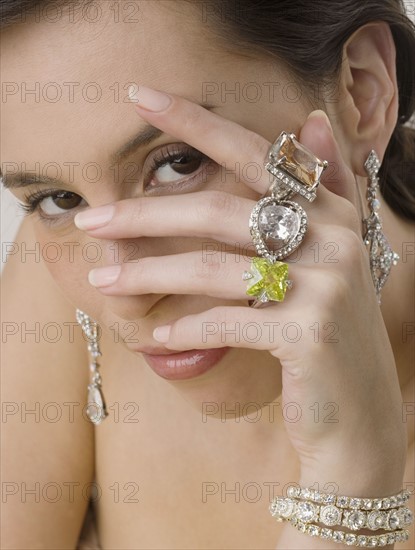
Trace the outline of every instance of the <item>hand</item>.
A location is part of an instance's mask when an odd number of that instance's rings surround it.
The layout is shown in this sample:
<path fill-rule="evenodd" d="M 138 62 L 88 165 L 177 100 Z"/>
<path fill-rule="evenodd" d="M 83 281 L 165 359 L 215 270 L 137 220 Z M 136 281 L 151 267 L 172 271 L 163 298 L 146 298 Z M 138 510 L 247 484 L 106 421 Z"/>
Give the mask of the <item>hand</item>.
<path fill-rule="evenodd" d="M 241 307 L 218 307 L 179 319 L 169 326 L 156 329 L 154 337 L 172 350 L 198 349 L 229 346 L 267 350 L 280 361 L 282 368 L 282 404 L 295 403 L 302 413 L 298 422 L 286 422 L 287 432 L 299 458 L 304 479 L 319 475 L 327 481 L 350 478 L 350 467 L 356 464 L 356 472 L 369 478 L 376 472 L 381 480 L 389 473 L 387 490 L 400 491 L 406 454 L 406 434 L 401 419 L 401 395 L 393 354 L 372 283 L 367 252 L 362 240 L 360 218 L 354 205 L 356 184 L 352 173 L 343 159 L 326 116 L 320 111 L 311 114 L 301 130 L 299 140 L 320 158 L 328 160 L 337 170 L 336 180 L 323 179 L 314 202 L 310 204 L 296 196 L 295 200 L 303 204 L 309 219 L 309 228 L 301 247 L 301 257 L 296 262 L 286 259 L 293 288 L 288 291 L 284 302 L 260 309 Z M 144 236 L 193 236 L 209 238 L 232 245 L 250 242 L 248 220 L 255 201 L 219 191 L 204 191 L 182 195 L 129 199 L 115 203 L 112 220 L 99 227 L 85 227 L 83 214 L 78 214 L 76 223 L 93 237 L 108 239 L 136 238 Z M 237 254 L 210 256 L 203 266 L 201 252 L 197 251 L 163 257 L 143 258 L 137 263 L 126 263 L 119 267 L 117 279 L 110 285 L 105 277 L 105 268 L 93 271 L 92 281 L 104 295 L 175 294 L 201 294 L 246 302 L 246 284 L 241 277 L 249 263 L 237 261 Z M 172 103 L 157 113 L 137 106 L 138 114 L 154 126 L 199 150 L 218 163 L 228 166 L 253 162 L 262 167 L 271 144 L 266 139 L 183 98 L 171 95 Z M 257 341 L 233 340 L 226 329 L 236 324 L 256 323 L 261 329 Z M 333 403 L 333 422 L 316 421 L 309 407 L 322 407 Z M 253 182 L 243 182 L 261 195 L 267 191 L 270 181 L 268 172 L 262 168 L 262 175 Z M 334 243 L 335 254 L 326 262 L 326 254 L 315 255 L 316 244 L 322 250 L 327 243 Z M 218 328 L 207 336 L 203 329 L 209 326 Z M 285 327 L 294 327 L 294 333 L 284 333 Z"/>

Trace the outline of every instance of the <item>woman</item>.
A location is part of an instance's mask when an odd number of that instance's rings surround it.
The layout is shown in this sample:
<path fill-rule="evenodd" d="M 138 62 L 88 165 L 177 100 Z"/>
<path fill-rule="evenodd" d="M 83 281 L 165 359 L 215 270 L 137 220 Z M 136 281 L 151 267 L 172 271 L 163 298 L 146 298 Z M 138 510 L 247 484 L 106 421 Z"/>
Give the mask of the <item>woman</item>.
<path fill-rule="evenodd" d="M 29 213 L 9 254 L 4 276 L 4 459 L 4 548 L 75 548 L 91 501 L 92 527 L 102 548 L 232 548 L 325 549 L 348 545 L 412 548 L 415 540 L 411 520 L 414 462 L 413 288 L 414 134 L 405 124 L 414 111 L 415 33 L 398 0 L 326 0 L 287 2 L 43 2 L 3 1 L 2 57 L 3 101 L 2 179 Z M 87 343 L 75 319 L 76 308 L 93 358 L 88 370 Z M 329 493 L 329 497 L 289 489 L 288 485 Z M 336 497 L 360 498 L 353 505 Z"/>

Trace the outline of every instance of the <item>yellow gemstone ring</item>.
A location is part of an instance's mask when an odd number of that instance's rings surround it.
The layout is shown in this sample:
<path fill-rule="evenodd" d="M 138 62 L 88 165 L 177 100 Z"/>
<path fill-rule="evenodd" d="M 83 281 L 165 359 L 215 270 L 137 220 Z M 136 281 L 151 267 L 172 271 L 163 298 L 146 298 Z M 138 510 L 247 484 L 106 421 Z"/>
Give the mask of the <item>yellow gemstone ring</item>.
<path fill-rule="evenodd" d="M 269 260 L 265 258 L 255 257 L 251 259 L 251 267 L 250 271 L 245 271 L 242 279 L 248 281 L 246 293 L 249 296 L 256 297 L 252 307 L 258 307 L 270 301 L 283 301 L 285 296 L 286 290 L 292 287 L 292 283 L 288 278 L 288 264 L 282 262 Z"/>
<path fill-rule="evenodd" d="M 265 166 L 266 170 L 274 177 L 268 192 L 255 205 L 249 218 L 249 228 L 258 257 L 253 259 L 250 272 L 244 271 L 243 279 L 249 281 L 246 295 L 255 297 L 254 307 L 270 301 L 283 301 L 287 287 L 291 289 L 291 282 L 287 279 L 288 265 L 279 261 L 287 257 L 297 249 L 305 237 L 308 225 L 307 215 L 304 209 L 290 198 L 297 193 L 311 202 L 316 198 L 316 191 L 321 177 L 329 162 L 320 160 L 310 151 L 298 142 L 295 135 L 282 132 L 270 148 Z"/>

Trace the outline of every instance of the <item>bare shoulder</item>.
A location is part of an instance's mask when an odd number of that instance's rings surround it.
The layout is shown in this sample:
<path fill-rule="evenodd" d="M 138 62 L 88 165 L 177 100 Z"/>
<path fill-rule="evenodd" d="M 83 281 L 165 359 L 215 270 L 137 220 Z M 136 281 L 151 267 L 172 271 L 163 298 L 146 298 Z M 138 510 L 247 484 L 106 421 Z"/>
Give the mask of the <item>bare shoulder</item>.
<path fill-rule="evenodd" d="M 75 321 L 75 309 L 65 298 L 53 280 L 42 260 L 30 254 L 23 257 L 19 253 L 9 257 L 2 279 L 2 364 L 1 368 L 3 409 L 2 430 L 2 456 L 4 497 L 3 512 L 2 548 L 75 548 L 87 507 L 86 490 L 94 475 L 94 438 L 93 427 L 83 416 L 88 378 L 86 345 Z M 20 251 L 23 242 L 28 250 L 33 250 L 35 245 L 30 220 L 24 220 L 15 242 Z"/>

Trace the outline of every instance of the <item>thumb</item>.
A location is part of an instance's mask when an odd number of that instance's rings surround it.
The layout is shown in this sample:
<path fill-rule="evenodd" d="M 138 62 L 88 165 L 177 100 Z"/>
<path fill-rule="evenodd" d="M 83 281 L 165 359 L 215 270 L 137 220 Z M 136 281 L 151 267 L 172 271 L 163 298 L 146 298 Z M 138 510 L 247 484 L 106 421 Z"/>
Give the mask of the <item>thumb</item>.
<path fill-rule="evenodd" d="M 345 162 L 335 139 L 331 124 L 329 119 L 325 112 L 321 110 L 316 110 L 311 112 L 301 130 L 300 135 L 300 140 L 302 144 L 313 152 L 316 156 L 322 160 L 327 160 L 329 164 L 328 168 L 323 172 L 321 179 L 321 183 L 330 191 L 349 200 L 350 202 L 355 203 L 356 183 L 352 172 Z"/>

